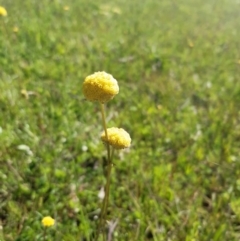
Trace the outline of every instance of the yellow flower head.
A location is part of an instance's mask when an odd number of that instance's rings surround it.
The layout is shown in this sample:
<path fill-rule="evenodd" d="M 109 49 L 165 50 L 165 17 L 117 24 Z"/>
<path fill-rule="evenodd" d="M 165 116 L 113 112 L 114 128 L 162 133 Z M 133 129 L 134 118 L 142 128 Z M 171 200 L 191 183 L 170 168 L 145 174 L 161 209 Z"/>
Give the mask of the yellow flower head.
<path fill-rule="evenodd" d="M 54 225 L 55 221 L 54 219 L 49 216 L 47 216 L 42 219 L 42 223 L 44 227 L 49 227 Z"/>
<path fill-rule="evenodd" d="M 0 7 L 0 16 L 7 16 L 7 12 L 5 8 L 1 6 Z"/>
<path fill-rule="evenodd" d="M 130 136 L 124 129 L 120 128 L 112 127 L 113 128 L 108 128 L 107 131 L 108 138 L 106 137 L 105 132 L 102 133 L 101 138 L 103 142 L 107 143 L 107 142 L 113 147 L 116 149 L 123 149 L 129 147 L 131 144 L 131 140 Z"/>
<path fill-rule="evenodd" d="M 92 101 L 98 101 L 102 103 L 104 103 L 112 99 L 119 91 L 119 87 L 117 82 L 118 81 L 114 79 L 112 75 L 105 72 L 97 72 L 93 74 L 88 76 L 87 76 L 83 84 L 83 93 L 86 99 Z"/>

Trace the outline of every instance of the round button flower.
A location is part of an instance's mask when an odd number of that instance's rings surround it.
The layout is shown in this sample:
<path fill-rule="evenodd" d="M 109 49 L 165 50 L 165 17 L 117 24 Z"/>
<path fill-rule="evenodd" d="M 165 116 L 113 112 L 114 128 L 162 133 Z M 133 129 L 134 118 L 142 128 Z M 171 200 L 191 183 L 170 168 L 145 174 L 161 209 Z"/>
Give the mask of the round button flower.
<path fill-rule="evenodd" d="M 42 219 L 42 223 L 44 227 L 49 227 L 54 225 L 55 221 L 54 219 L 49 216 L 47 216 Z"/>
<path fill-rule="evenodd" d="M 86 99 L 90 101 L 98 101 L 102 103 L 104 103 L 110 100 L 116 95 L 119 93 L 119 88 L 118 83 L 116 79 L 114 79 L 112 75 L 105 72 L 95 72 L 94 74 L 87 76 L 83 84 L 83 93 Z"/>
<path fill-rule="evenodd" d="M 1 6 L 0 7 L 0 16 L 7 16 L 7 12 L 5 8 Z"/>
<path fill-rule="evenodd" d="M 103 142 L 108 143 L 114 148 L 117 149 L 123 149 L 129 147 L 131 144 L 131 140 L 130 136 L 124 129 L 120 128 L 112 127 L 113 128 L 108 128 L 107 131 L 108 138 L 106 137 L 105 132 L 102 133 L 101 138 Z"/>

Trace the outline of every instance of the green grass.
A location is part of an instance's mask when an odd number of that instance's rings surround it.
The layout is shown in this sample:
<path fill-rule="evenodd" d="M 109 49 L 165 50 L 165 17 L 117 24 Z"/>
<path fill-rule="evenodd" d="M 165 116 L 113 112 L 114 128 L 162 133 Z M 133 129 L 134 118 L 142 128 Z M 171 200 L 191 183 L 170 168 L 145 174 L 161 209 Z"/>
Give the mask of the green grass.
<path fill-rule="evenodd" d="M 107 106 L 108 126 L 124 127 L 132 136 L 132 146 L 129 150 L 117 153 L 113 170 L 108 218 L 112 222 L 119 220 L 113 235 L 115 240 L 198 241 L 238 241 L 240 237 L 240 85 L 239 77 L 240 71 L 240 2 L 235 0 L 206 1 L 196 0 L 163 1 L 147 0 L 120 1 L 86 0 L 22 1 L 0 0 L 0 4 L 8 10 L 8 16 L 0 18 L 0 199 L 0 241 L 44 240 L 41 219 L 49 214 L 56 219 L 56 225 L 48 230 L 48 240 L 64 241 L 91 240 L 97 224 L 96 217 L 99 213 L 101 204 L 97 194 L 105 182 L 102 171 L 102 163 L 107 154 L 98 136 L 102 133 L 100 109 L 97 104 L 84 101 L 81 86 L 86 76 L 100 70 L 110 73 L 119 81 L 120 93 Z M 19 31 L 13 33 L 13 27 L 18 27 Z M 66 5 L 70 7 L 68 11 L 63 10 Z M 30 96 L 23 95 L 27 90 Z"/>

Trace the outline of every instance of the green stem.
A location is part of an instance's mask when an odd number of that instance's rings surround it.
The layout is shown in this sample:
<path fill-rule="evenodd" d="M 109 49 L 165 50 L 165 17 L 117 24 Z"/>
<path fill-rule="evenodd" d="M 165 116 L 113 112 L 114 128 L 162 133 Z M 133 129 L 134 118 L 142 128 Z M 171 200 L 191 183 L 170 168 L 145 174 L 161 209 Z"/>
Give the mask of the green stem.
<path fill-rule="evenodd" d="M 104 104 L 102 103 L 100 103 L 102 117 L 102 121 L 105 134 L 107 141 L 106 140 L 107 154 L 107 182 L 104 188 L 105 195 L 103 200 L 101 209 L 100 218 L 97 230 L 96 240 L 98 240 L 101 228 L 102 230 L 104 226 L 104 221 L 106 218 L 106 214 L 108 201 L 110 182 L 110 177 L 112 162 L 111 164 L 111 159 L 110 146 L 108 142 L 108 135 L 107 130 L 105 113 L 104 108 Z M 103 233 L 103 237 L 105 237 L 104 235 Z"/>
<path fill-rule="evenodd" d="M 43 240 L 44 241 L 46 241 L 46 228 L 47 230 L 46 226 L 44 229 Z"/>
<path fill-rule="evenodd" d="M 104 108 L 104 104 L 102 103 L 100 103 L 101 109 L 102 118 L 103 126 L 105 134 L 107 141 L 106 143 L 107 147 L 107 153 L 108 157 L 107 159 L 109 165 L 110 162 L 110 146 L 108 142 L 108 135 L 107 131 L 106 120 Z"/>
<path fill-rule="evenodd" d="M 112 150 L 110 162 L 108 165 L 107 170 L 107 182 L 105 188 L 105 195 L 106 199 L 105 203 L 106 201 L 105 208 L 107 210 L 104 210 L 105 215 L 107 211 L 109 197 L 110 187 L 110 180 L 112 165 L 113 165 L 112 163 L 114 151 L 114 148 L 112 148 Z"/>

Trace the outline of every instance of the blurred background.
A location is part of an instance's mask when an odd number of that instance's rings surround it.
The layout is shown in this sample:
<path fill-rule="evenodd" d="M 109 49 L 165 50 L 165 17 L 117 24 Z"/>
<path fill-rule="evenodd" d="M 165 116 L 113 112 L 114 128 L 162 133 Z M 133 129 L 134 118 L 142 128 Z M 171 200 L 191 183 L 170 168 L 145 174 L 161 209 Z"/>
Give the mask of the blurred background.
<path fill-rule="evenodd" d="M 50 214 L 57 223 L 47 231 L 47 240 L 75 241 L 92 239 L 101 202 L 99 195 L 105 182 L 102 167 L 106 152 L 99 138 L 102 131 L 99 104 L 85 101 L 82 92 L 82 84 L 86 76 L 98 71 L 105 71 L 112 74 L 118 81 L 120 92 L 107 106 L 108 126 L 122 127 L 128 131 L 133 139 L 131 149 L 116 153 L 111 186 L 110 206 L 108 212 L 110 227 L 115 222 L 116 226 L 110 240 L 209 241 L 236 241 L 240 239 L 240 114 L 239 110 L 240 104 L 240 0 L 234 0 L 177 0 L 168 1 L 146 0 L 108 0 L 46 0 L 38 1 L 0 0 L 0 5 L 6 9 L 7 17 L 0 13 L 0 207 L 0 241 L 44 240 L 41 219 Z"/>

